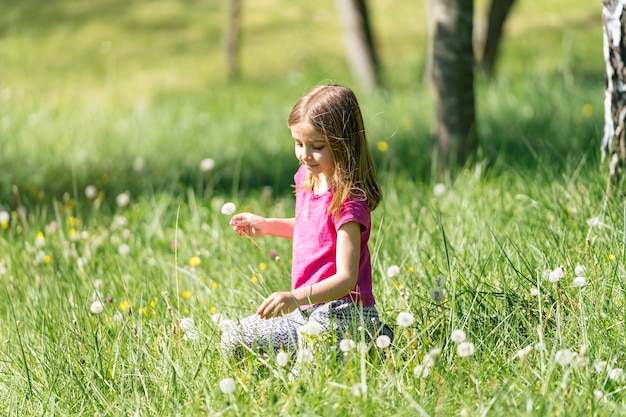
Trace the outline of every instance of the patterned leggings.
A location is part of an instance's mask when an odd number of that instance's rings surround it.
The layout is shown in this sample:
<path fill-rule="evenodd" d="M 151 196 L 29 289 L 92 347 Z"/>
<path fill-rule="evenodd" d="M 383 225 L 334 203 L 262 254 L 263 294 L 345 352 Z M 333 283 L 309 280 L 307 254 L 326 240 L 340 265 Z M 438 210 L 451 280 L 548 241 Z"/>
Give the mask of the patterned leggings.
<path fill-rule="evenodd" d="M 242 319 L 238 324 L 237 328 L 222 334 L 221 345 L 225 352 L 240 357 L 244 346 L 254 350 L 272 350 L 276 352 L 282 348 L 290 352 L 296 352 L 299 346 L 298 335 L 298 329 L 310 320 L 314 320 L 321 325 L 323 331 L 331 331 L 339 337 L 359 337 L 359 326 L 363 327 L 367 339 L 374 338 L 380 327 L 380 322 L 376 308 L 372 306 L 365 307 L 357 305 L 347 300 L 336 300 L 331 302 L 317 305 L 303 311 L 297 310 L 286 315 L 268 319 L 263 319 L 255 314 Z"/>

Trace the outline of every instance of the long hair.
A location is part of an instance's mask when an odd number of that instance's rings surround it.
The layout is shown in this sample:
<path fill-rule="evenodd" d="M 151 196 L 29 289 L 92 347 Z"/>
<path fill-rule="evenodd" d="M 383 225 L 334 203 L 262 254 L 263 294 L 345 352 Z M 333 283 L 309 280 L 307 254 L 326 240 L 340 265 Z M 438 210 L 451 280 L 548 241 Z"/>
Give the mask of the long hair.
<path fill-rule="evenodd" d="M 331 148 L 335 166 L 332 181 L 333 198 L 329 207 L 329 212 L 338 216 L 341 205 L 350 197 L 357 199 L 366 200 L 370 211 L 374 210 L 382 199 L 382 191 L 377 179 L 372 157 L 367 143 L 363 120 L 359 105 L 353 92 L 348 88 L 336 85 L 321 85 L 310 90 L 296 102 L 288 118 L 288 123 L 290 127 L 300 123 L 307 122 L 314 127 L 316 131 L 324 137 Z M 316 179 L 313 175 L 308 174 L 302 187 L 306 189 L 313 189 Z"/>

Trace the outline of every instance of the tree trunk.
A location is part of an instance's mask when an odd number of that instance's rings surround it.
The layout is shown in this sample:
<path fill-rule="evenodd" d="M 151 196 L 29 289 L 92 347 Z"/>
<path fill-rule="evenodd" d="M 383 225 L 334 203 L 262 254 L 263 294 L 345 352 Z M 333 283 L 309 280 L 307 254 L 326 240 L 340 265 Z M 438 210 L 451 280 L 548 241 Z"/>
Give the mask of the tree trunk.
<path fill-rule="evenodd" d="M 241 0 L 228 0 L 228 14 L 227 25 L 225 35 L 226 70 L 228 79 L 234 81 L 238 79 L 240 74 L 239 56 L 240 44 L 241 20 Z"/>
<path fill-rule="evenodd" d="M 626 155 L 625 130 L 626 108 L 626 70 L 625 66 L 626 58 L 626 44 L 625 37 L 626 17 L 623 0 L 602 0 L 603 30 L 603 49 L 606 68 L 606 83 L 604 107 L 605 116 L 604 133 L 601 146 L 602 152 L 602 160 L 605 160 L 607 154 L 611 154 L 609 168 L 611 177 L 615 178 L 617 174 L 621 174 L 622 169 Z"/>
<path fill-rule="evenodd" d="M 338 11 L 344 30 L 344 40 L 348 61 L 354 75 L 362 86 L 364 88 L 371 91 L 378 87 L 380 83 L 379 65 L 367 9 L 366 0 L 336 0 Z"/>
<path fill-rule="evenodd" d="M 438 170 L 464 165 L 477 151 L 478 143 L 475 114 L 474 73 L 474 57 L 472 45 L 473 21 L 473 0 L 437 0 L 434 11 L 435 29 L 433 53 L 433 78 L 436 115 L 434 156 L 433 160 Z"/>
<path fill-rule="evenodd" d="M 499 47 L 502 37 L 504 24 L 516 0 L 491 0 L 491 4 L 489 9 L 486 38 L 483 48 L 481 59 L 481 66 L 483 70 L 489 78 L 493 78 L 495 74 L 495 66 Z"/>

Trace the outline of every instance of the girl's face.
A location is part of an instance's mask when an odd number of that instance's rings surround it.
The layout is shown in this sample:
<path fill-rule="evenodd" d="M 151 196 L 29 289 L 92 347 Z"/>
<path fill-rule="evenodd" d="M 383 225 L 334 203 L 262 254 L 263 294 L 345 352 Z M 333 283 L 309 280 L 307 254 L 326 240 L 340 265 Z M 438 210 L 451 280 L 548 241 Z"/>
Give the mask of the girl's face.
<path fill-rule="evenodd" d="M 310 174 L 319 176 L 329 184 L 334 170 L 334 160 L 331 149 L 324 136 L 317 132 L 311 124 L 307 122 L 301 122 L 290 127 L 295 144 L 295 153 L 297 158 L 306 168 Z"/>

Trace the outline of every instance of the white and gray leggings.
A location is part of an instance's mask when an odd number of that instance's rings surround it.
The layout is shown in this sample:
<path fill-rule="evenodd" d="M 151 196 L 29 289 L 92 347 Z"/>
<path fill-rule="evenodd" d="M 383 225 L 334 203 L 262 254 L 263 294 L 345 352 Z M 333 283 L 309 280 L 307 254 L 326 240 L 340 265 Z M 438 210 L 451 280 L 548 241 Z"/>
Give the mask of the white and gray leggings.
<path fill-rule="evenodd" d="M 255 314 L 240 320 L 236 329 L 222 334 L 221 345 L 225 352 L 239 356 L 246 347 L 255 351 L 260 350 L 265 351 L 272 350 L 276 352 L 283 349 L 292 353 L 298 350 L 298 329 L 312 319 L 320 324 L 324 332 L 333 332 L 339 340 L 344 337 L 360 340 L 359 326 L 363 327 L 368 342 L 380 331 L 381 324 L 375 306 L 360 306 L 348 300 L 342 299 L 314 306 L 304 311 L 298 310 L 282 316 L 268 319 L 263 319 Z"/>

